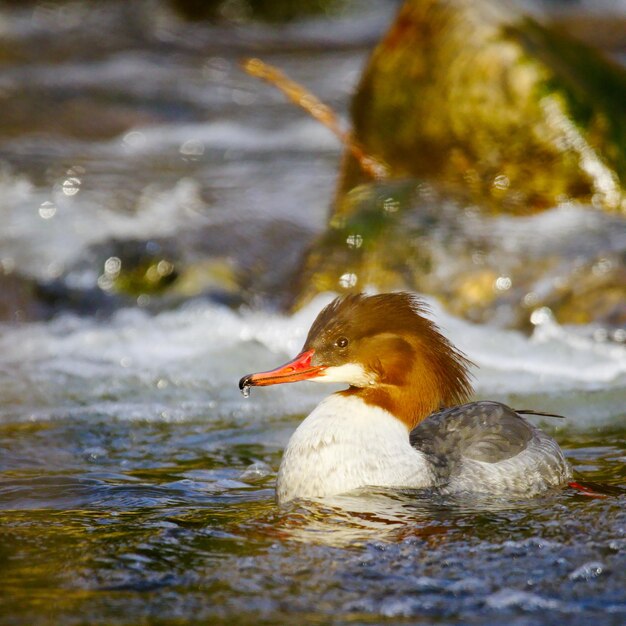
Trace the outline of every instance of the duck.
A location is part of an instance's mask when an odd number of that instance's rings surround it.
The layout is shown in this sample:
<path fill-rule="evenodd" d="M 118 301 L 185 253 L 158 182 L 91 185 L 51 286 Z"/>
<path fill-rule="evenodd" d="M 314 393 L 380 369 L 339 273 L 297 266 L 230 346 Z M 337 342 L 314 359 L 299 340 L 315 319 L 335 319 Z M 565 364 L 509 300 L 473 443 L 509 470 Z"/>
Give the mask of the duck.
<path fill-rule="evenodd" d="M 546 415 L 552 414 L 512 408 L 497 401 L 469 401 L 473 393 L 471 374 L 472 362 L 445 337 L 429 315 L 429 309 L 420 297 L 407 291 L 370 295 L 355 293 L 338 297 L 320 311 L 309 331 L 302 349 L 294 359 L 276 368 L 246 375 L 239 382 L 239 388 L 247 397 L 250 388 L 302 381 L 345 383 L 347 387 L 328 396 L 300 423 L 286 446 L 277 476 L 276 497 L 279 505 L 297 499 L 313 500 L 349 493 L 364 488 L 431 489 L 444 494 L 489 494 L 506 497 L 531 497 L 568 485 L 573 473 L 557 442 L 526 418 L 527 414 Z"/>

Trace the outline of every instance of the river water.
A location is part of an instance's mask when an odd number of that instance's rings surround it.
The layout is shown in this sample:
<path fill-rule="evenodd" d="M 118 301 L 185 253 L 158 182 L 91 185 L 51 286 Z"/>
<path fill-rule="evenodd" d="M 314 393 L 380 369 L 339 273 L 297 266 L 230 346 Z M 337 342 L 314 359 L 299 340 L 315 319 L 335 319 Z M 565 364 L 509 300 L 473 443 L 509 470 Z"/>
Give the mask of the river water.
<path fill-rule="evenodd" d="M 187 299 L 172 306 L 151 308 L 149 298 L 94 316 L 71 310 L 43 319 L 5 323 L 0 330 L 0 624 L 270 623 L 623 624 L 626 619 L 626 344 L 617 330 L 611 338 L 595 327 L 559 327 L 546 311 L 536 314 L 533 334 L 471 324 L 449 315 L 431 298 L 432 313 L 449 337 L 475 361 L 476 396 L 567 415 L 541 422 L 560 442 L 579 479 L 592 484 L 601 497 L 591 497 L 569 490 L 528 501 L 456 500 L 429 494 L 374 491 L 317 503 L 293 503 L 280 510 L 274 503 L 273 486 L 282 451 L 297 422 L 326 394 L 324 386 L 304 384 L 256 390 L 245 400 L 236 387 L 242 374 L 278 365 L 299 350 L 309 325 L 330 295 L 323 295 L 291 317 L 262 304 L 230 307 L 217 297 Z M 162 3 L 148 2 L 43 4 L 1 9 L 0 31 L 3 38 L 1 86 L 6 113 L 0 144 L 1 266 L 42 282 L 60 280 L 77 288 L 94 288 L 99 276 L 88 260 L 111 240 L 175 237 L 180 233 L 261 219 L 295 223 L 305 241 L 323 228 L 334 187 L 340 151 L 331 135 L 267 88 L 240 72 L 237 59 L 253 53 L 281 67 L 343 113 L 364 60 L 391 17 L 394 3 L 356 3 L 357 12 L 279 25 L 182 23 Z M 567 225 L 580 214 L 555 209 L 550 218 Z"/>

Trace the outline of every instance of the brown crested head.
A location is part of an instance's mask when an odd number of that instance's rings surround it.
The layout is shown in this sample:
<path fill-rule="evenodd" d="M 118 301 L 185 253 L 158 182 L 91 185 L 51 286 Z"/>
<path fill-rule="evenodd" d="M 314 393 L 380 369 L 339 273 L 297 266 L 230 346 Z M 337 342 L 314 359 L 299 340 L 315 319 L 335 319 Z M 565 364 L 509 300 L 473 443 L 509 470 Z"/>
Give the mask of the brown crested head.
<path fill-rule="evenodd" d="M 403 292 L 374 295 L 353 294 L 337 298 L 322 310 L 312 325 L 303 348 L 303 353 L 312 353 L 311 364 L 323 369 L 320 380 L 348 382 L 351 386 L 345 393 L 357 394 L 369 403 L 378 405 L 392 412 L 411 428 L 433 411 L 443 407 L 456 405 L 466 401 L 472 392 L 469 369 L 472 363 L 444 337 L 434 323 L 424 315 L 428 313 L 426 305 L 415 295 Z"/>
<path fill-rule="evenodd" d="M 287 363 L 272 370 L 247 375 L 240 380 L 239 387 L 246 393 L 249 387 L 310 380 L 321 382 L 342 382 L 351 385 L 343 394 L 357 395 L 366 403 L 384 408 L 412 428 L 435 410 L 465 402 L 472 392 L 469 370 L 471 363 L 440 332 L 436 325 L 426 317 L 427 307 L 418 297 L 410 293 L 398 292 L 375 295 L 353 294 L 335 299 L 320 312 L 310 329 L 301 353 Z"/>

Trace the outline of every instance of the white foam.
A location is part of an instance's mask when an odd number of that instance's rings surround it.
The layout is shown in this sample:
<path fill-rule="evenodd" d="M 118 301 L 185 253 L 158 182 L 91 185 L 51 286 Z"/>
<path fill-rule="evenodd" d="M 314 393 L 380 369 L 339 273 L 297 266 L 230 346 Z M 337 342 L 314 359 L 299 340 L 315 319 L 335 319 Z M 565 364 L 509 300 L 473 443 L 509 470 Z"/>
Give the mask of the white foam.
<path fill-rule="evenodd" d="M 0 204 L 0 219 L 9 226 L 0 232 L 1 260 L 8 258 L 23 273 L 44 279 L 54 279 L 90 245 L 113 237 L 123 240 L 135 237 L 142 239 L 169 235 L 178 229 L 191 227 L 200 220 L 207 221 L 195 210 L 201 205 L 199 185 L 193 178 L 182 178 L 169 189 L 161 189 L 155 186 L 146 187 L 138 199 L 135 212 L 127 213 L 110 209 L 98 198 L 80 189 L 80 177 L 74 176 L 78 190 L 75 195 L 66 195 L 61 182 L 50 191 L 34 188 L 25 177 L 7 177 L 0 181 L 0 197 L 5 198 Z M 42 206 L 53 207 L 52 217 L 44 219 L 39 211 Z"/>
<path fill-rule="evenodd" d="M 0 328 L 0 367 L 3 373 L 0 395 L 8 406 L 26 396 L 34 399 L 34 415 L 39 417 L 85 407 L 126 418 L 185 419 L 189 416 L 228 417 L 256 419 L 308 411 L 331 389 L 305 383 L 256 389 L 247 401 L 240 395 L 237 384 L 240 377 L 250 372 L 276 367 L 299 352 L 313 318 L 331 296 L 324 294 L 294 316 L 255 311 L 236 312 L 211 303 L 197 303 L 152 317 L 139 310 L 123 310 L 106 323 L 66 316 L 52 322 Z M 433 314 L 449 337 L 476 362 L 476 390 L 481 397 L 532 399 L 533 406 L 518 407 L 555 410 L 565 406 L 574 425 L 586 425 L 615 417 L 617 406 L 626 398 L 626 347 L 602 345 L 589 341 L 572 341 L 572 335 L 560 327 L 528 338 L 520 333 L 471 324 L 446 314 L 436 302 L 430 299 Z M 592 404 L 580 394 L 597 391 Z M 577 398 L 577 408 L 572 412 L 572 398 Z"/>
<path fill-rule="evenodd" d="M 601 343 L 582 336 L 557 324 L 554 320 L 548 319 L 536 328 L 533 334 L 529 337 L 520 332 L 473 324 L 447 314 L 435 299 L 429 298 L 428 302 L 433 312 L 433 317 L 449 338 L 480 367 L 476 372 L 478 391 L 515 392 L 519 393 L 540 392 L 550 393 L 570 389 L 580 389 L 581 385 L 593 390 L 599 385 L 626 385 L 626 346 L 622 344 Z"/>
<path fill-rule="evenodd" d="M 271 151 L 300 150 L 308 154 L 314 151 L 340 151 L 339 142 L 330 131 L 316 121 L 304 117 L 300 121 L 283 125 L 278 129 L 265 129 L 239 122 L 224 121 L 166 126 L 145 126 L 131 130 L 110 142 L 109 149 L 114 154 L 119 154 L 121 145 L 129 156 L 144 156 L 148 154 L 159 154 L 163 149 L 173 148 L 184 151 L 187 142 L 192 141 L 197 149 L 206 150 Z"/>

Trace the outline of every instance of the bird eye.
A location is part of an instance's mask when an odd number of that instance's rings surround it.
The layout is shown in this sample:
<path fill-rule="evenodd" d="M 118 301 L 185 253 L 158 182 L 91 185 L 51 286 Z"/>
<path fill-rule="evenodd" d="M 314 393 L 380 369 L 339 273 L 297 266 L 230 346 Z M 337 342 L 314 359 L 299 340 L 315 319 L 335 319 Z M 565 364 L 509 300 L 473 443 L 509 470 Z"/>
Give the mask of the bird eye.
<path fill-rule="evenodd" d="M 348 339 L 345 337 L 341 337 L 336 340 L 335 345 L 340 348 L 345 348 L 348 344 Z"/>

